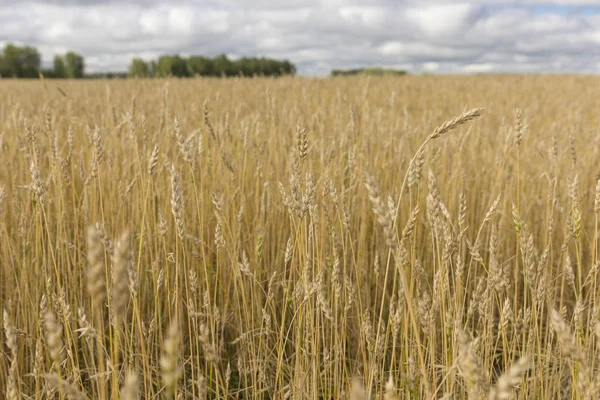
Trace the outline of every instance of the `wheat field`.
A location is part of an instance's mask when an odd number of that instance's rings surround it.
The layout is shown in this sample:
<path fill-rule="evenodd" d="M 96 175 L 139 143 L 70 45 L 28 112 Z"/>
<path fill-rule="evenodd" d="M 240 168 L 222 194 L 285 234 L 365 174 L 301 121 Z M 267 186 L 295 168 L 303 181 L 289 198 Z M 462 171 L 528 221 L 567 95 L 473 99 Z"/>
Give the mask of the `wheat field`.
<path fill-rule="evenodd" d="M 9 399 L 339 399 L 455 399 L 562 398 L 595 399 L 599 397 L 600 319 L 598 228 L 600 208 L 600 86 L 596 77 L 556 76 L 286 78 L 95 81 L 0 81 L 0 308 L 4 314 L 0 358 L 0 396 Z"/>

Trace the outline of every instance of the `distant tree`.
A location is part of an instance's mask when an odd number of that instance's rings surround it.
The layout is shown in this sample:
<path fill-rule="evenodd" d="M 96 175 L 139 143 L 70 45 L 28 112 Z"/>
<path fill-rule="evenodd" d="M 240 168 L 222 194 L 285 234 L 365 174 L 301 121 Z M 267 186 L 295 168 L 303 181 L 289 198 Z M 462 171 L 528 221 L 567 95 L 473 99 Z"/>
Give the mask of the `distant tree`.
<path fill-rule="evenodd" d="M 233 63 L 234 69 L 238 75 L 245 76 L 252 76 L 255 72 L 253 61 L 251 58 L 243 57 Z"/>
<path fill-rule="evenodd" d="M 217 76 L 224 76 L 222 75 L 229 76 L 236 75 L 232 62 L 229 60 L 225 54 L 221 54 L 213 60 L 213 65 L 214 71 Z"/>
<path fill-rule="evenodd" d="M 284 60 L 281 66 L 281 70 L 283 74 L 290 75 L 295 75 L 296 73 L 296 69 L 294 65 L 289 61 L 288 60 Z"/>
<path fill-rule="evenodd" d="M 172 76 L 180 77 L 193 76 L 251 76 L 256 75 L 269 76 L 292 75 L 296 73 L 296 69 L 294 65 L 287 60 L 278 60 L 263 58 L 252 58 L 244 57 L 237 60 L 230 60 L 224 53 L 214 58 L 197 55 L 193 55 L 186 59 L 183 58 L 178 55 L 164 55 L 159 57 L 158 61 L 145 62 L 139 59 L 132 60 L 129 69 L 129 76 L 155 76 L 159 77 Z"/>
<path fill-rule="evenodd" d="M 134 77 L 145 78 L 150 76 L 150 68 L 149 64 L 140 58 L 134 58 L 131 63 L 129 67 L 128 74 L 129 77 Z"/>
<path fill-rule="evenodd" d="M 201 56 L 192 56 L 188 58 L 187 63 L 188 72 L 190 76 L 200 75 L 201 76 L 209 76 L 214 74 L 214 70 L 213 61 L 209 58 Z"/>
<path fill-rule="evenodd" d="M 149 64 L 149 76 L 154 77 L 158 76 L 158 66 L 157 62 L 153 60 Z"/>
<path fill-rule="evenodd" d="M 55 76 L 54 69 L 50 68 L 45 68 L 47 69 L 41 69 L 39 72 L 39 74 L 45 78 L 58 78 Z"/>
<path fill-rule="evenodd" d="M 47 69 L 41 70 L 41 58 L 37 49 L 30 46 L 19 46 L 12 44 L 7 44 L 0 53 L 0 76 L 5 77 L 32 78 L 38 78 L 41 72 L 45 77 L 70 78 L 82 78 L 84 75 L 84 70 L 85 66 L 83 57 L 75 52 L 69 52 L 63 56 L 57 55 L 54 57 L 52 70 Z"/>
<path fill-rule="evenodd" d="M 406 75 L 408 71 L 387 68 L 373 67 L 367 67 L 365 68 L 359 68 L 344 70 L 339 70 L 335 69 L 331 71 L 331 76 L 350 76 L 359 75 L 382 76 L 399 76 Z"/>
<path fill-rule="evenodd" d="M 0 75 L 11 77 L 23 77 L 30 78 L 37 77 L 40 70 L 41 58 L 39 52 L 35 48 L 27 46 L 18 46 L 11 44 L 7 44 L 4 49 L 0 58 Z"/>
<path fill-rule="evenodd" d="M 21 48 L 20 56 L 20 60 L 22 68 L 22 76 L 28 78 L 35 78 L 39 76 L 40 66 L 41 62 L 41 58 L 38 50 L 30 46 L 26 46 Z"/>
<path fill-rule="evenodd" d="M 67 68 L 66 66 L 64 57 L 57 55 L 54 57 L 53 68 L 53 77 L 60 78 L 66 78 L 67 76 Z"/>
<path fill-rule="evenodd" d="M 273 61 L 265 58 L 260 58 L 259 61 L 260 74 L 266 76 L 276 75 L 277 73 L 278 68 L 277 67 Z"/>
<path fill-rule="evenodd" d="M 85 67 L 84 58 L 80 55 L 74 52 L 70 51 L 64 57 L 65 62 L 66 66 L 67 76 L 69 78 L 84 78 L 84 71 Z"/>
<path fill-rule="evenodd" d="M 85 75 L 85 78 L 92 79 L 124 79 L 128 78 L 128 73 L 126 72 L 116 72 L 112 71 L 114 72 L 100 72 L 90 73 Z"/>
<path fill-rule="evenodd" d="M 20 64 L 18 58 L 18 47 L 12 44 L 7 44 L 3 50 L 1 55 L 0 62 L 0 75 L 3 77 L 19 77 L 21 72 Z"/>
<path fill-rule="evenodd" d="M 188 76 L 188 69 L 186 61 L 178 55 L 166 55 L 159 58 L 157 67 L 158 71 L 158 75 L 163 76 L 168 76 L 170 75 L 178 77 L 183 77 Z"/>
<path fill-rule="evenodd" d="M 249 58 L 247 62 L 249 71 L 248 76 L 261 75 L 262 75 L 262 73 L 259 60 L 256 58 Z"/>

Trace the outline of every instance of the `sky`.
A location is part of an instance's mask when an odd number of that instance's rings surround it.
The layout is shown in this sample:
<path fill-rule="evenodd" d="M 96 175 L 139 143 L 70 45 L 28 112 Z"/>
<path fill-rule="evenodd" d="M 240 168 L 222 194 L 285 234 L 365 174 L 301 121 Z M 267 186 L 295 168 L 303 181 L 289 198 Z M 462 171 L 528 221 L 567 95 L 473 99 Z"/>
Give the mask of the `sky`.
<path fill-rule="evenodd" d="M 557 1 L 525 0 L 482 0 L 476 1 L 426 0 L 146 0 L 0 0 L 0 45 L 10 42 L 35 46 L 40 51 L 44 66 L 50 66 L 54 55 L 73 49 L 85 57 L 87 72 L 125 71 L 132 58 L 155 59 L 162 54 L 201 55 L 214 56 L 224 53 L 231 57 L 258 56 L 291 60 L 302 75 L 326 75 L 333 69 L 378 66 L 405 69 L 412 73 L 454 74 L 477 73 L 600 73 L 600 1 L 568 0 Z"/>

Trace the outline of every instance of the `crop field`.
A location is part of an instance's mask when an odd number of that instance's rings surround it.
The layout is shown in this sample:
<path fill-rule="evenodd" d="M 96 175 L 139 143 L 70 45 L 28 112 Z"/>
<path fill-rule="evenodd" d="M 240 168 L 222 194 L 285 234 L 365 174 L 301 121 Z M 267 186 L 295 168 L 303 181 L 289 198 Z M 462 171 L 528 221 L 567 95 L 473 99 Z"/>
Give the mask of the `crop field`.
<path fill-rule="evenodd" d="M 600 81 L 594 76 L 407 76 L 399 77 L 107 80 L 86 81 L 2 80 L 0 84 L 0 308 L 3 314 L 0 351 L 0 397 L 9 399 L 484 399 L 597 399 L 600 395 L 600 264 L 598 235 L 600 210 Z"/>

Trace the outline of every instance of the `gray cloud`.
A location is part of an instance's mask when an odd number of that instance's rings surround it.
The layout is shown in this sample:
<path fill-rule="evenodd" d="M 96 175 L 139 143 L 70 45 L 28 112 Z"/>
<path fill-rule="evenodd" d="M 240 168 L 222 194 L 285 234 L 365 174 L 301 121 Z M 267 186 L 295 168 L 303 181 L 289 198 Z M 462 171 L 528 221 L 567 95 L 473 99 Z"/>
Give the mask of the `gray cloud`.
<path fill-rule="evenodd" d="M 591 73 L 600 72 L 600 10 L 593 1 L 528 1 L 526 6 L 517 1 L 471 0 L 458 3 L 453 1 L 377 0 L 367 2 L 356 0 L 230 0 L 161 1 L 73 0 L 19 1 L 0 0 L 0 45 L 9 42 L 23 43 L 38 47 L 46 64 L 50 63 L 54 54 L 72 49 L 85 55 L 89 71 L 125 70 L 131 58 L 138 57 L 149 59 L 168 53 L 216 55 L 223 52 L 231 56 L 262 56 L 291 59 L 303 74 L 327 74 L 330 69 L 374 65 L 407 68 L 415 72 L 454 73 L 487 72 L 568 72 Z"/>

